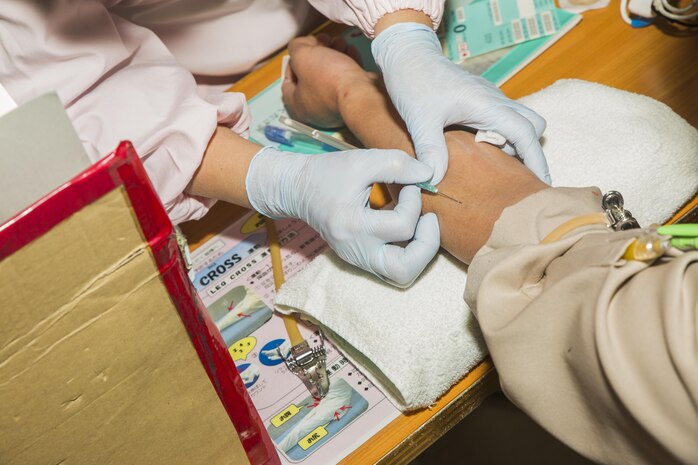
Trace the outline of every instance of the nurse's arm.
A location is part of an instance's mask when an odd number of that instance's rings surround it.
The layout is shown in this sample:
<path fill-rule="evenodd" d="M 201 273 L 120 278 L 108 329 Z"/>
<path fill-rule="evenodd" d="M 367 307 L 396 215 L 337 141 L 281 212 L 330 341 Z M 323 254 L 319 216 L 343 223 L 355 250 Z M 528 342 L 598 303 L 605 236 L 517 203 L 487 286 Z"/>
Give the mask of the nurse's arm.
<path fill-rule="evenodd" d="M 262 147 L 242 137 L 225 127 L 219 126 L 215 131 L 205 151 L 202 162 L 192 179 L 186 190 L 187 194 L 208 198 L 217 199 L 250 208 L 245 187 L 245 179 L 251 160 Z"/>

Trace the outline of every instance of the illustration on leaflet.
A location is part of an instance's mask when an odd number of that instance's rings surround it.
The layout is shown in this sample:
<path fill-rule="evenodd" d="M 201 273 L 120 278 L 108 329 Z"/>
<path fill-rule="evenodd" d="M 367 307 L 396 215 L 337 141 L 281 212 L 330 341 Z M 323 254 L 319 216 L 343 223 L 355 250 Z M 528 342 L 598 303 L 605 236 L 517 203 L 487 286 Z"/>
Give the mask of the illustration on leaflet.
<path fill-rule="evenodd" d="M 368 409 L 368 402 L 343 379 L 339 378 L 332 381 L 328 395 L 322 399 L 317 399 L 310 396 L 305 397 L 299 402 L 294 403 L 270 419 L 267 429 L 277 448 L 285 454 L 291 460 L 296 461 L 301 460 L 320 447 L 355 419 Z"/>
<path fill-rule="evenodd" d="M 272 311 L 261 299 L 245 286 L 237 286 L 226 292 L 220 299 L 208 306 L 208 310 L 222 336 L 227 346 L 240 339 L 250 334 L 260 327 L 272 317 Z"/>

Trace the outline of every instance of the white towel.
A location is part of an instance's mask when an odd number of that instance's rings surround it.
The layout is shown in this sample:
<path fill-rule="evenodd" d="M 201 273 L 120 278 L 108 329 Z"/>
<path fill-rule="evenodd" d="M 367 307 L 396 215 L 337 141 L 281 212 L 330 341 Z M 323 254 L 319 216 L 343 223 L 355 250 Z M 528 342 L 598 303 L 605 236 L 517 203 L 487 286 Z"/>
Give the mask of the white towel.
<path fill-rule="evenodd" d="M 276 298 L 277 309 L 285 313 L 297 311 L 315 323 L 319 322 L 325 329 L 325 333 L 352 362 L 401 410 L 410 410 L 430 405 L 453 384 L 485 357 L 487 353 L 475 320 L 462 297 L 466 276 L 464 265 L 446 253 L 439 254 L 416 283 L 408 289 L 401 290 L 388 285 L 340 259 L 331 251 L 318 257 L 283 286 Z"/>
<path fill-rule="evenodd" d="M 325 327 L 328 336 L 349 359 L 403 411 L 428 406 L 485 357 L 486 351 L 475 322 L 461 297 L 467 276 L 464 266 L 445 253 L 440 254 L 411 288 L 402 290 L 386 285 L 381 281 L 341 261 L 331 251 L 315 260 L 285 284 L 276 298 L 276 305 L 284 312 L 296 311 Z M 554 186 L 598 186 L 603 190 L 619 190 L 626 199 L 626 206 L 643 225 L 666 220 L 693 195 L 698 187 L 698 131 L 664 105 L 649 98 L 582 81 L 564 80 L 522 100 L 548 120 L 544 146 Z"/>
<path fill-rule="evenodd" d="M 664 104 L 648 97 L 593 83 L 577 80 L 562 80 L 519 101 L 545 117 L 548 124 L 543 139 L 543 145 L 554 186 L 581 187 L 596 185 L 604 192 L 617 189 L 624 196 L 626 208 L 631 211 L 642 227 L 665 222 L 698 191 L 698 131 Z"/>

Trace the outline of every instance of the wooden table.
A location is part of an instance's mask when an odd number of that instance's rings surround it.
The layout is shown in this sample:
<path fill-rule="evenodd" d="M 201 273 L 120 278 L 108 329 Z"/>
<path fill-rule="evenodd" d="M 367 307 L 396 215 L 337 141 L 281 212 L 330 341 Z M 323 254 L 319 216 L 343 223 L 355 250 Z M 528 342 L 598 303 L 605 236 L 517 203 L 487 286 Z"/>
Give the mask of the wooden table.
<path fill-rule="evenodd" d="M 575 78 L 588 80 L 647 95 L 664 102 L 693 125 L 698 127 L 698 66 L 693 62 L 698 56 L 698 34 L 684 35 L 665 32 L 667 26 L 632 29 L 621 20 L 618 11 L 618 2 L 613 0 L 608 8 L 585 13 L 583 21 L 552 47 L 503 86 L 503 91 L 514 99 L 541 89 L 562 78 Z M 498 390 L 498 381 L 491 361 L 488 357 L 446 394 L 430 409 L 408 415 L 401 415 L 342 461 L 341 464 L 405 464 L 417 456 L 475 408 L 490 394 Z M 219 232 L 246 210 L 219 202 L 203 220 L 186 224 L 182 227 L 193 249 Z M 279 77 L 282 53 L 237 83 L 231 90 L 244 93 L 249 100 Z M 673 218 L 692 218 L 698 211 L 698 196 Z M 325 32 L 333 33 L 341 31 L 343 26 L 329 25 Z"/>

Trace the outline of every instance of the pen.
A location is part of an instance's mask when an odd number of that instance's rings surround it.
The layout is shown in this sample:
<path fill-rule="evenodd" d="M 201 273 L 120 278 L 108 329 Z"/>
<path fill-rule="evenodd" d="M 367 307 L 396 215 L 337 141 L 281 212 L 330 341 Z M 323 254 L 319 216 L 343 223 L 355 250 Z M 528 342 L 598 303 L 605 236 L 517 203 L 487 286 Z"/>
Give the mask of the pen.
<path fill-rule="evenodd" d="M 321 131 L 294 120 L 292 118 L 285 116 L 280 116 L 279 121 L 286 126 L 317 141 L 325 144 L 339 150 L 350 150 L 358 148 L 335 137 L 328 135 Z"/>
<path fill-rule="evenodd" d="M 295 131 L 268 124 L 265 126 L 264 131 L 265 136 L 268 140 L 292 147 L 300 147 L 305 146 L 307 147 L 318 148 L 324 151 L 336 151 L 337 149 L 332 146 L 328 145 L 302 133 Z"/>
<path fill-rule="evenodd" d="M 339 150 L 351 150 L 359 148 L 352 145 L 333 136 L 329 135 L 286 116 L 280 116 L 279 121 L 286 126 L 296 131 L 324 144 L 331 146 Z M 427 182 L 414 184 L 421 189 L 436 195 L 440 195 L 462 205 L 460 201 L 440 191 L 434 186 Z"/>

